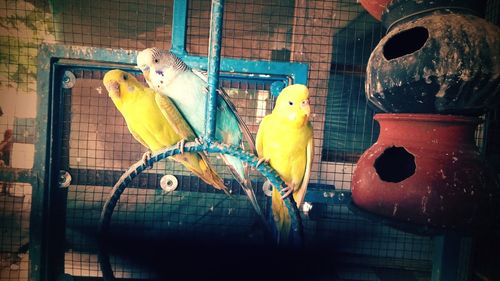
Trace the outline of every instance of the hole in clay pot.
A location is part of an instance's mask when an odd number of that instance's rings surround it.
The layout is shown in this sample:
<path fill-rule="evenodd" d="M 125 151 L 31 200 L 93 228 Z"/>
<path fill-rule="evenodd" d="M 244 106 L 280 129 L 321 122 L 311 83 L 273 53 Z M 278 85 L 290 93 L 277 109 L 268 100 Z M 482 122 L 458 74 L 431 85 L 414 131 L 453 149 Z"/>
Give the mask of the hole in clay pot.
<path fill-rule="evenodd" d="M 416 168 L 415 161 L 415 157 L 404 148 L 392 146 L 392 147 L 386 149 L 375 161 L 374 165 L 375 169 L 381 180 L 395 183 L 400 182 L 408 178 L 414 174 Z"/>
<path fill-rule="evenodd" d="M 420 49 L 424 45 L 427 40 L 429 36 L 428 30 L 423 27 L 415 27 L 410 29 L 403 31 L 395 35 L 389 39 L 386 43 L 383 48 L 383 53 L 384 57 L 388 60 L 394 59 L 415 52 Z"/>

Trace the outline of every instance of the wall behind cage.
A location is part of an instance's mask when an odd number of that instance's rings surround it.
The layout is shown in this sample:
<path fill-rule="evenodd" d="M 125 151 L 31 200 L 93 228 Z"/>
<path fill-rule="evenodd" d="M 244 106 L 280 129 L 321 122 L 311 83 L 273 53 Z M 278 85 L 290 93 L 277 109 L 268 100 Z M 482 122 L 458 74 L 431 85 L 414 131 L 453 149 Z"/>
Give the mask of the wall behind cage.
<path fill-rule="evenodd" d="M 308 85 L 311 91 L 313 110 L 312 120 L 315 131 L 315 164 L 313 168 L 312 182 L 330 185 L 338 189 L 350 189 L 350 177 L 358 157 L 376 138 L 377 125 L 372 122 L 373 111 L 368 105 L 364 97 L 364 74 L 365 66 L 371 51 L 383 34 L 383 28 L 356 3 L 352 1 L 299 1 L 281 0 L 279 1 L 254 1 L 244 4 L 240 1 L 227 1 L 225 7 L 222 52 L 222 56 L 255 60 L 302 62 L 309 64 Z M 187 25 L 187 50 L 190 54 L 206 56 L 207 52 L 210 14 L 210 1 L 189 1 L 189 13 Z M 255 134 L 258 124 L 251 124 Z"/>
<path fill-rule="evenodd" d="M 309 85 L 312 95 L 313 115 L 312 119 L 315 130 L 316 150 L 313 181 L 349 189 L 351 172 L 356 158 L 373 140 L 372 111 L 368 108 L 363 96 L 364 66 L 371 50 L 381 36 L 382 28 L 358 4 L 351 1 L 254 1 L 247 3 L 236 1 L 226 1 L 222 55 L 228 57 L 257 60 L 304 62 L 309 65 Z M 38 44 L 43 42 L 100 47 L 134 49 L 156 46 L 165 49 L 170 48 L 172 1 L 147 1 L 143 3 L 112 1 L 61 1 L 53 0 L 28 2 L 6 1 L 4 24 L 5 33 L 2 58 L 6 63 L 2 75 L 6 91 L 21 98 L 6 99 L 4 108 L 14 109 L 16 118 L 24 118 L 26 120 L 15 120 L 13 112 L 5 111 L 6 118 L 0 125 L 19 128 L 16 139 L 21 139 L 21 135 L 33 135 L 36 98 L 34 94 L 36 69 L 35 60 Z M 208 48 L 208 34 L 210 5 L 209 1 L 189 1 L 189 10 L 187 26 L 187 52 L 196 55 L 206 55 Z M 28 157 L 21 166 L 29 168 L 32 163 L 33 137 L 16 146 L 16 151 L 24 150 L 18 154 Z M 238 107 L 244 110 L 244 99 L 234 99 Z M 249 122 L 255 134 L 258 122 Z"/>

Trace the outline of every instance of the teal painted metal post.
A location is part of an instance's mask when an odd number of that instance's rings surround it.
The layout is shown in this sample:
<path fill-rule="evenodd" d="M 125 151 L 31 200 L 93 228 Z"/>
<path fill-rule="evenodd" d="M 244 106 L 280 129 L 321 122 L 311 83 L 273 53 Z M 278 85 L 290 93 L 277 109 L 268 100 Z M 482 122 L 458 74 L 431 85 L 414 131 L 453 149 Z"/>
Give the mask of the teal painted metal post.
<path fill-rule="evenodd" d="M 460 252 L 461 244 L 461 237 L 456 234 L 444 234 L 446 235 L 434 236 L 434 249 L 432 271 L 432 276 L 431 281 L 458 281 L 458 273 Z"/>
<path fill-rule="evenodd" d="M 222 0 L 213 0 L 211 10 L 210 35 L 209 39 L 208 62 L 208 86 L 207 105 L 205 131 L 205 140 L 209 142 L 212 141 L 215 135 L 216 114 L 217 94 L 217 90 L 219 82 L 220 59 L 222 36 L 224 1 Z"/>
<path fill-rule="evenodd" d="M 175 0 L 173 6 L 172 28 L 171 47 L 171 51 L 178 56 L 182 57 L 187 55 L 186 48 L 186 37 L 187 19 L 188 7 L 187 0 Z"/>

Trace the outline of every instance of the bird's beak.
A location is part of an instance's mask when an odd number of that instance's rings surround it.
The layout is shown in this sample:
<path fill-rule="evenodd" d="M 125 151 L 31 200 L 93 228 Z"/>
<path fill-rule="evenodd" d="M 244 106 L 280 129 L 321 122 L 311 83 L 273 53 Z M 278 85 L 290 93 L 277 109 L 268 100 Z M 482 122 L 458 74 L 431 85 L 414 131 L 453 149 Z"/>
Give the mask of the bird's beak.
<path fill-rule="evenodd" d="M 307 100 L 302 101 L 300 106 L 302 110 L 305 114 L 307 116 L 309 116 L 311 111 L 310 106 L 310 104 L 309 99 L 305 99 Z"/>
<path fill-rule="evenodd" d="M 150 80 L 150 72 L 148 67 L 147 69 L 143 70 L 143 75 L 145 80 L 149 82 Z"/>
<path fill-rule="evenodd" d="M 149 77 L 150 67 L 146 65 L 141 65 L 139 68 L 142 72 L 145 79 L 148 80 L 149 80 Z"/>
<path fill-rule="evenodd" d="M 120 96 L 120 86 L 118 82 L 112 80 L 105 83 L 104 85 L 106 88 L 110 97 L 115 97 L 119 98 Z"/>

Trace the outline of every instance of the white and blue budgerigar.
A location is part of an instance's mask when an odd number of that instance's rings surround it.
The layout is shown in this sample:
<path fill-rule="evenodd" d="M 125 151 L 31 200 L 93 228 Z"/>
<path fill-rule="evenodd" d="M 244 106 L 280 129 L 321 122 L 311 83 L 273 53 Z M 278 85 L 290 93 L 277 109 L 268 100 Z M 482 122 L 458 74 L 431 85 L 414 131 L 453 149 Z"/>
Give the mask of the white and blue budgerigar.
<path fill-rule="evenodd" d="M 158 93 L 168 97 L 172 100 L 199 138 L 203 136 L 205 129 L 208 87 L 206 73 L 196 69 L 192 69 L 173 53 L 155 48 L 149 48 L 139 52 L 137 59 L 137 65 L 142 71 L 148 85 Z M 227 94 L 222 88 L 217 88 L 215 141 L 242 147 L 244 138 L 250 147 L 251 152 L 255 153 L 255 144 L 248 128 L 236 111 Z M 249 169 L 242 160 L 234 156 L 221 154 L 222 158 L 247 195 L 258 215 L 262 218 L 264 217 L 259 206 L 248 175 Z"/>

